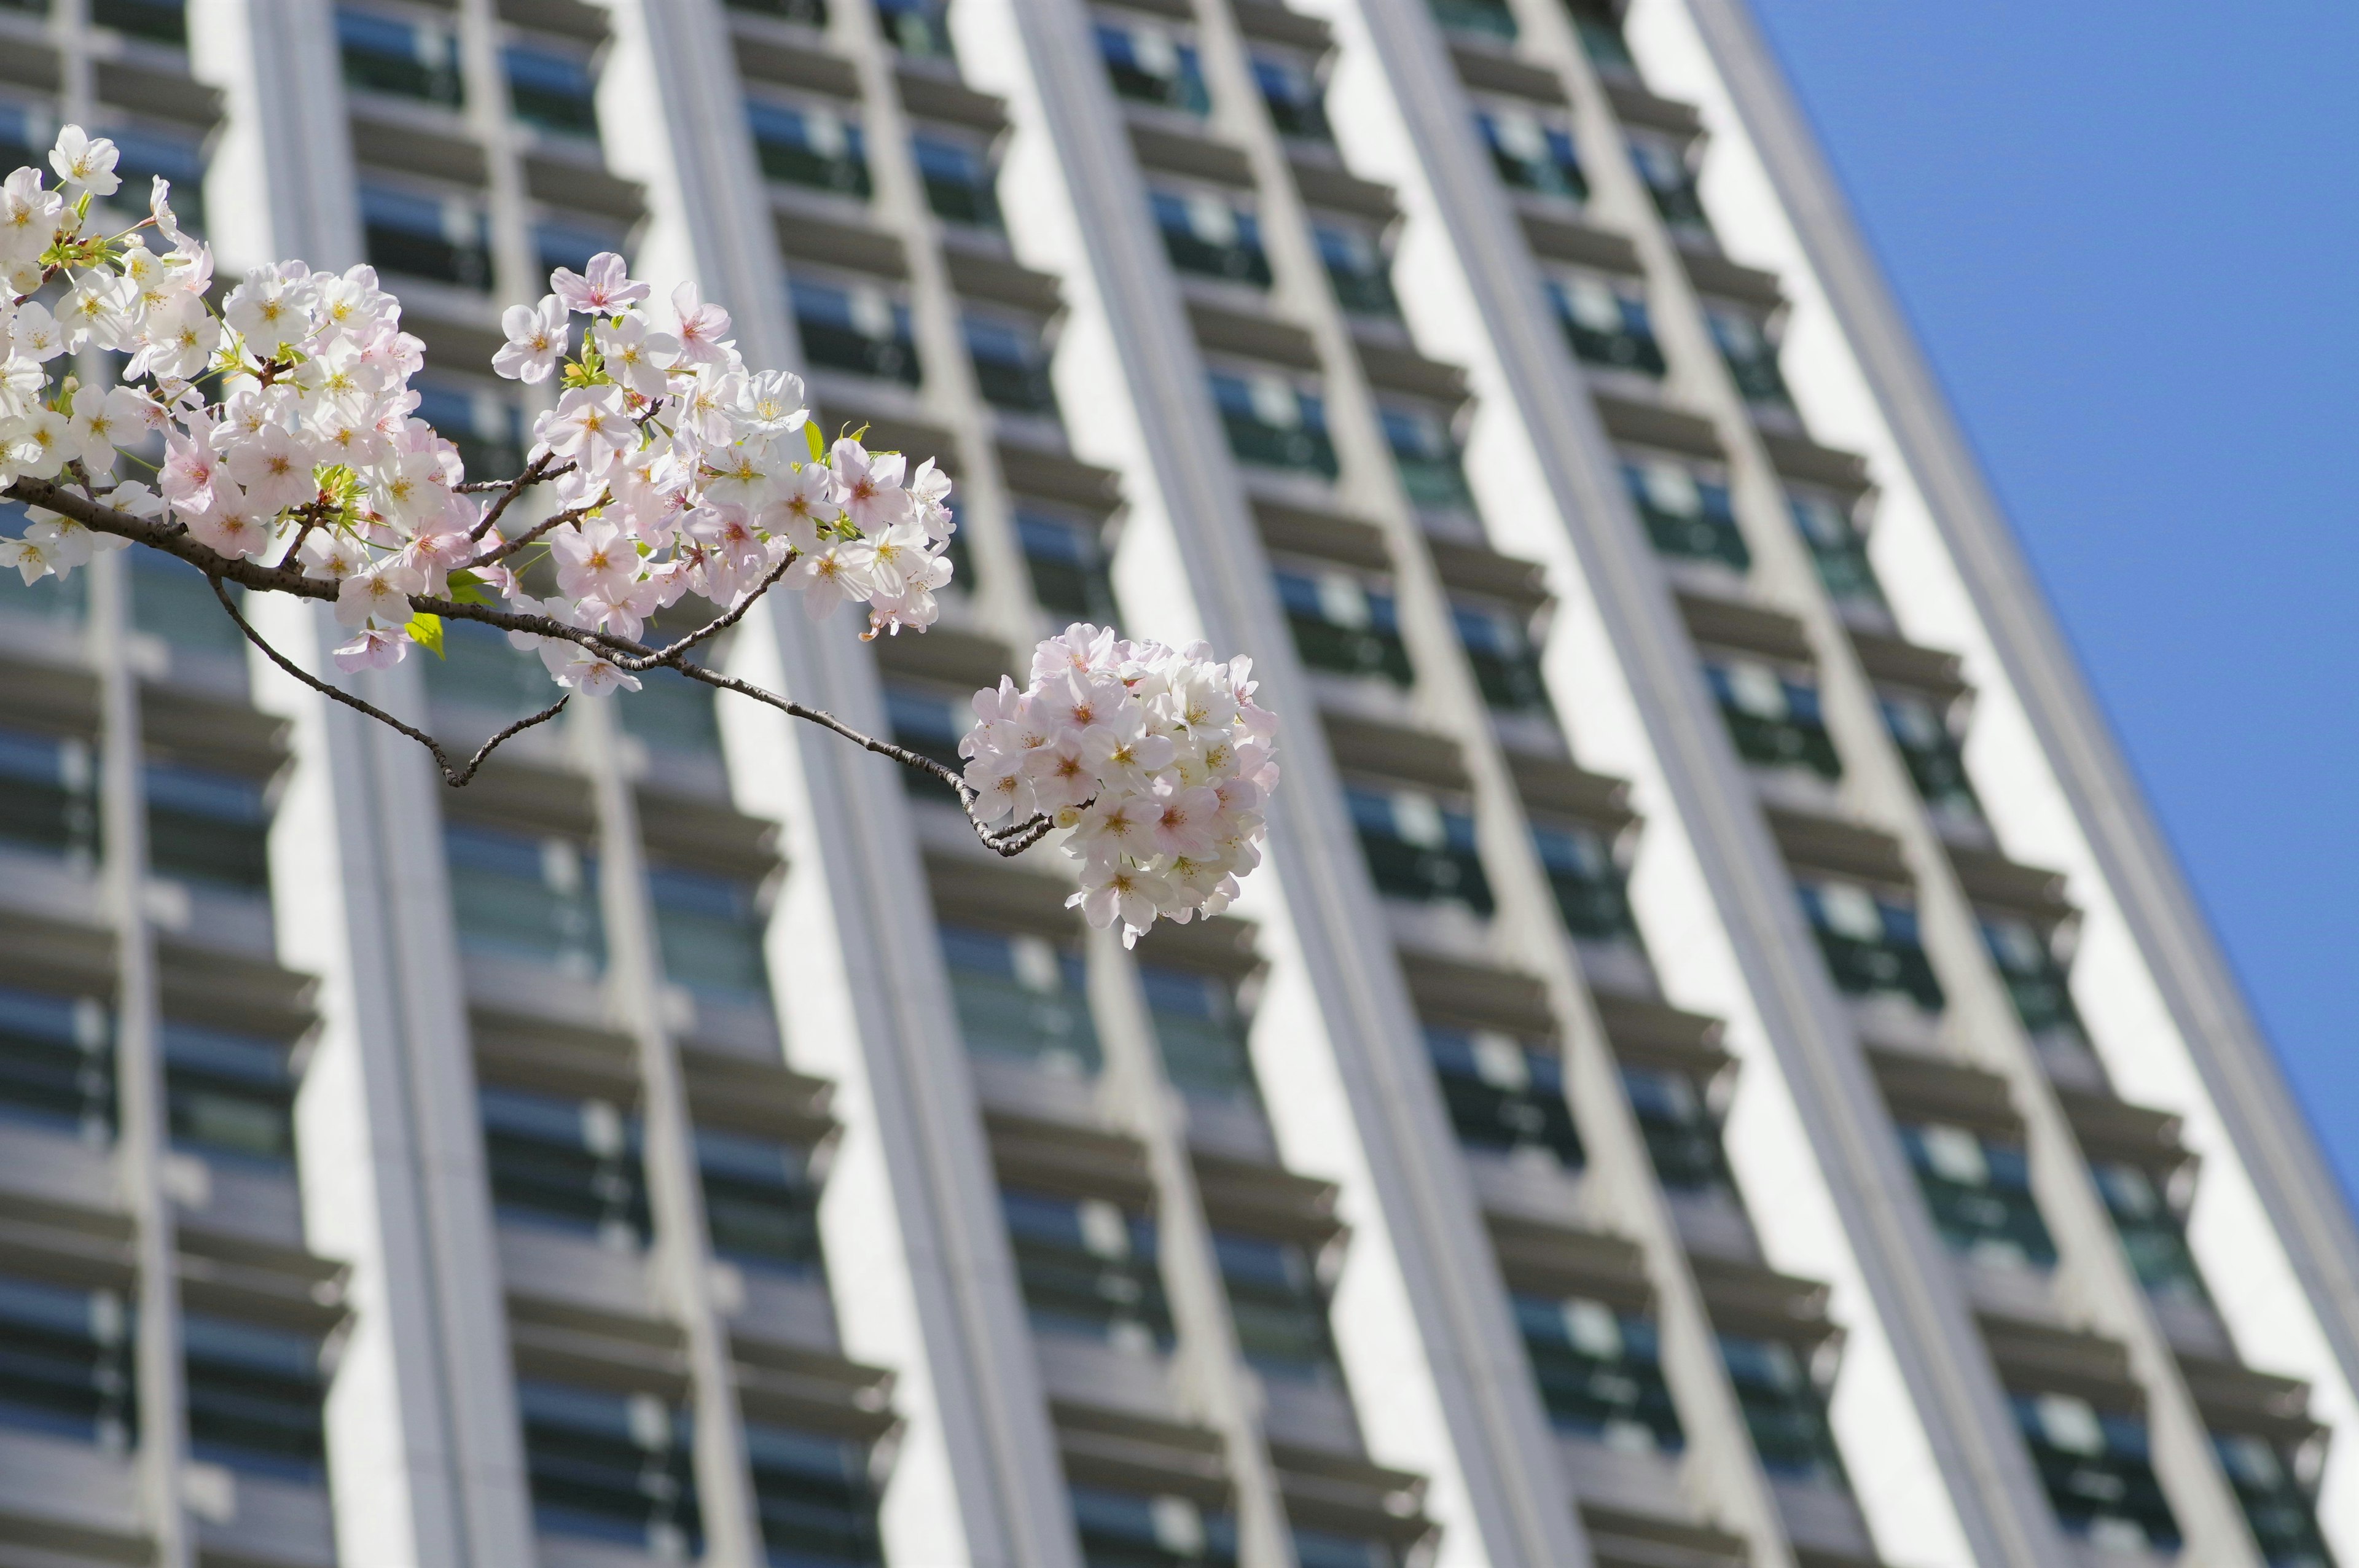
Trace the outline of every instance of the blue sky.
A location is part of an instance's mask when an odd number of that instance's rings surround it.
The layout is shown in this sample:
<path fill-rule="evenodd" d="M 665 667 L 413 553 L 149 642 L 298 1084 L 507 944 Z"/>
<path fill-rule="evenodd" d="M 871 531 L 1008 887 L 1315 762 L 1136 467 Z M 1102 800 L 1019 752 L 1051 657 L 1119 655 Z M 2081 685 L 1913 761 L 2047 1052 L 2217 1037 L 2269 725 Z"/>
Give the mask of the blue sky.
<path fill-rule="evenodd" d="M 2314 3 L 2218 7 L 1988 0 L 1972 5 L 1865 0 L 1754 0 L 1858 211 L 2311 1119 L 2352 1193 L 2359 1194 L 2359 954 L 2358 708 L 2352 696 L 2359 658 L 2353 457 L 2359 449 L 2359 294 L 2353 178 L 2359 149 L 2349 71 L 2359 54 L 2359 7 Z"/>

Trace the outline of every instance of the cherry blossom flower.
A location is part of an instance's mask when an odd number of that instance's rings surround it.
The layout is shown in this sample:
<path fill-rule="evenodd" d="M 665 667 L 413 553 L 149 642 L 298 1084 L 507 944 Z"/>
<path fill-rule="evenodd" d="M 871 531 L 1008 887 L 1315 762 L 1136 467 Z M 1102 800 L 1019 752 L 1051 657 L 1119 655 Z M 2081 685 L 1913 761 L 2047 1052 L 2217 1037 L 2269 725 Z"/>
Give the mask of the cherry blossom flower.
<path fill-rule="evenodd" d="M 496 374 L 533 384 L 547 380 L 553 373 L 568 347 L 570 311 L 556 294 L 546 295 L 537 307 L 511 306 L 502 315 L 502 329 L 508 341 L 495 354 L 491 362 Z"/>
<path fill-rule="evenodd" d="M 628 279 L 626 265 L 618 254 L 606 252 L 596 254 L 586 265 L 585 274 L 576 274 L 561 267 L 551 274 L 551 288 L 571 312 L 595 315 L 614 314 L 649 297 L 650 285 Z"/>

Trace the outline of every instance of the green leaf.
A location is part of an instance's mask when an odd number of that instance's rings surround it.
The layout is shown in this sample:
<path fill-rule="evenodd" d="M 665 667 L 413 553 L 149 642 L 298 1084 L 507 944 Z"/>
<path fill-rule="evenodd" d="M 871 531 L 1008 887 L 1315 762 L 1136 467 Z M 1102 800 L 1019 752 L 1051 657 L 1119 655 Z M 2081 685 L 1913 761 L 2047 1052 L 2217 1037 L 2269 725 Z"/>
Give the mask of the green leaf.
<path fill-rule="evenodd" d="M 429 650 L 439 658 L 445 657 L 443 622 L 438 615 L 421 611 L 415 614 L 407 624 L 406 629 L 412 640 Z"/>
<path fill-rule="evenodd" d="M 484 591 L 481 579 L 473 573 L 462 569 L 448 575 L 449 597 L 455 602 L 465 604 L 488 604 L 493 601 Z"/>
<path fill-rule="evenodd" d="M 808 447 L 814 461 L 822 463 L 826 460 L 827 449 L 824 438 L 815 420 L 807 418 L 803 427 L 806 434 Z"/>

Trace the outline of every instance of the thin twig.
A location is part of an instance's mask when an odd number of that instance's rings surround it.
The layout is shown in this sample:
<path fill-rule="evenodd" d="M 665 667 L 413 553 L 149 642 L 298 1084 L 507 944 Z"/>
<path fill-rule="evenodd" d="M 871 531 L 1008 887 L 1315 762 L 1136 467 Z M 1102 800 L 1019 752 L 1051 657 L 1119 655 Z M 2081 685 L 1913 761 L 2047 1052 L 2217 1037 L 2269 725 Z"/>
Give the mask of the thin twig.
<path fill-rule="evenodd" d="M 431 736 L 398 719 L 387 712 L 304 671 L 262 638 L 238 611 L 219 577 L 207 579 L 218 600 L 249 642 L 263 652 L 276 665 L 309 687 L 385 724 L 426 747 L 433 756 L 448 785 L 454 788 L 465 786 L 494 751 L 518 733 L 556 717 L 570 703 L 571 692 L 548 708 L 506 727 L 486 741 L 462 769 L 454 770 L 447 752 Z"/>
<path fill-rule="evenodd" d="M 514 540 L 506 541 L 493 550 L 467 563 L 465 569 L 472 570 L 496 564 L 561 526 L 580 521 L 597 506 L 606 503 L 607 497 L 602 495 L 600 501 L 558 513 L 529 529 Z"/>
<path fill-rule="evenodd" d="M 502 492 L 487 510 L 484 517 L 470 533 L 471 541 L 480 542 L 492 529 L 507 508 L 523 490 L 544 479 L 554 477 L 550 466 L 555 455 L 553 450 L 546 450 L 533 459 L 523 472 L 506 483 Z M 570 470 L 573 465 L 569 462 L 559 472 Z"/>

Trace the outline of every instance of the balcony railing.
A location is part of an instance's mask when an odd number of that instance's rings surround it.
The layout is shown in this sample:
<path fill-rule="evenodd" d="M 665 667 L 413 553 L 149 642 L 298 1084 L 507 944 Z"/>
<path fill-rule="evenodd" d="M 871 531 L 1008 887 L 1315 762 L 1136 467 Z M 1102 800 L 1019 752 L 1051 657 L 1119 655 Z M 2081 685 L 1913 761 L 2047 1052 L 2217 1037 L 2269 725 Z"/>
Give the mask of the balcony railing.
<path fill-rule="evenodd" d="M 1651 1321 L 1588 1299 L 1536 1296 L 1517 1292 L 1512 1303 L 1548 1416 L 1556 1429 L 1602 1440 L 1612 1446 L 1670 1453 L 1684 1447 L 1683 1433 L 1659 1364 L 1658 1334 Z"/>
<path fill-rule="evenodd" d="M 1505 1034 L 1427 1027 L 1426 1043 L 1457 1138 L 1463 1144 L 1520 1159 L 1535 1159 L 1570 1173 L 1581 1170 L 1586 1154 L 1571 1115 L 1560 1061 L 1553 1053 L 1534 1049 Z"/>
<path fill-rule="evenodd" d="M 2027 1154 L 2021 1144 L 1939 1123 L 1904 1124 L 1898 1130 L 1938 1230 L 1951 1249 L 1967 1257 L 2040 1269 L 2053 1268 L 2057 1251 L 2031 1191 Z"/>

